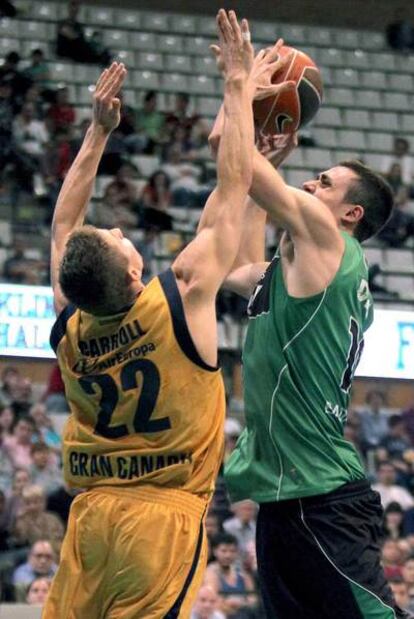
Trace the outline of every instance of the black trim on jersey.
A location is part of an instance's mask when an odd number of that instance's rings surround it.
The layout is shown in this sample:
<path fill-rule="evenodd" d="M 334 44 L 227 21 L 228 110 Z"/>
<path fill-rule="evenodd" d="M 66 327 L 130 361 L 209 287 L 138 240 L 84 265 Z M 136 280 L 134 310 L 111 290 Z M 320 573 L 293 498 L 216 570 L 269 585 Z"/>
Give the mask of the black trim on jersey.
<path fill-rule="evenodd" d="M 59 344 L 66 332 L 66 326 L 69 319 L 75 312 L 77 307 L 71 304 L 65 307 L 59 315 L 56 320 L 51 330 L 50 340 L 50 344 L 55 353 L 56 353 Z"/>
<path fill-rule="evenodd" d="M 177 619 L 179 616 L 182 604 L 184 600 L 192 581 L 199 562 L 203 539 L 203 520 L 200 524 L 199 536 L 198 537 L 196 549 L 191 567 L 186 579 L 183 587 L 180 593 L 175 602 L 171 608 L 163 618 L 164 619 Z"/>
<path fill-rule="evenodd" d="M 217 371 L 218 367 L 211 366 L 204 362 L 197 351 L 188 329 L 181 297 L 172 268 L 168 270 L 158 276 L 169 306 L 171 314 L 175 336 L 180 347 L 184 353 L 193 363 L 208 371 Z"/>

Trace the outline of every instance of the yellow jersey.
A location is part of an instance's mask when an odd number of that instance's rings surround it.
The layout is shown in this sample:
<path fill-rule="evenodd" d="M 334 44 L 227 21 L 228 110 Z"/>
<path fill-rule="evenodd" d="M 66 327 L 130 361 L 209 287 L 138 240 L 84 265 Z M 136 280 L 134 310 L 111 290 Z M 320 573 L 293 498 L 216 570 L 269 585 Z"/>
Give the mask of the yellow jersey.
<path fill-rule="evenodd" d="M 187 328 L 182 301 L 173 271 L 170 269 L 151 281 L 138 296 L 132 307 L 120 314 L 104 317 L 94 316 L 69 305 L 63 310 L 52 329 L 51 342 L 57 356 L 71 413 L 64 431 L 63 461 L 65 478 L 70 486 L 86 488 L 111 485 L 132 486 L 143 483 L 185 490 L 208 499 L 212 492 L 223 454 L 225 399 L 223 379 L 219 369 L 208 365 L 200 358 Z"/>

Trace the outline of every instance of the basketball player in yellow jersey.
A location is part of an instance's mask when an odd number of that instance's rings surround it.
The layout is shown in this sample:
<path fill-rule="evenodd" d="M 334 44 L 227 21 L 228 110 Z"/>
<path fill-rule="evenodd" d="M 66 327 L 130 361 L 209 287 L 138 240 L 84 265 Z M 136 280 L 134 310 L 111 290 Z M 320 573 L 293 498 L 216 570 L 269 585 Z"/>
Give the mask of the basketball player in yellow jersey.
<path fill-rule="evenodd" d="M 223 443 L 224 391 L 221 374 L 217 366 L 217 345 L 215 297 L 237 254 L 242 228 L 244 203 L 251 181 L 254 136 L 249 76 L 253 55 L 247 21 L 240 28 L 234 13 L 220 10 L 217 20 L 225 74 L 225 123 L 218 156 L 218 185 L 205 206 L 203 229 L 176 259 L 170 269 L 144 286 L 141 279 L 143 265 L 141 256 L 119 229 L 105 230 L 82 225 L 97 169 L 109 135 L 119 122 L 120 103 L 117 95 L 127 72 L 122 64 L 113 63 L 99 78 L 94 95 L 93 119 L 80 151 L 67 176 L 57 202 L 52 227 L 51 273 L 57 319 L 50 338 L 61 368 L 71 415 L 64 433 L 64 471 L 67 482 L 72 486 L 86 489 L 72 505 L 59 568 L 43 613 L 43 619 L 187 619 L 203 575 L 206 557 L 203 519 L 221 460 Z"/>

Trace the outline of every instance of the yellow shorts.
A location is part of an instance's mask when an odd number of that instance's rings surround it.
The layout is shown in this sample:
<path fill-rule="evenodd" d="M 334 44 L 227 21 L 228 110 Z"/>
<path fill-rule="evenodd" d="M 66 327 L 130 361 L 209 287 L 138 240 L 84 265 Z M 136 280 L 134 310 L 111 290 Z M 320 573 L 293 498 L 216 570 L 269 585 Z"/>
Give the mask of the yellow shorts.
<path fill-rule="evenodd" d="M 72 504 L 66 536 L 63 543 L 59 568 L 56 574 L 41 619 L 188 619 L 204 574 L 207 552 L 203 517 L 207 502 L 183 491 L 151 487 L 128 489 L 105 488 L 91 490 L 78 496 Z"/>

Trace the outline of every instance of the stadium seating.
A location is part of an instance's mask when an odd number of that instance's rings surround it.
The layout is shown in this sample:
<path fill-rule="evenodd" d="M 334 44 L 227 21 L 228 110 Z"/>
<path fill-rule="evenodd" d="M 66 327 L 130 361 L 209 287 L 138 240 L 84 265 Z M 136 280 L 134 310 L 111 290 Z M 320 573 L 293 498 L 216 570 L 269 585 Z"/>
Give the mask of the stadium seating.
<path fill-rule="evenodd" d="M 318 147 L 298 150 L 285 165 L 289 183 L 300 184 L 315 173 L 320 166 L 327 167 L 342 159 L 344 155 L 364 157 L 369 164 L 379 169 L 383 155 L 390 152 L 394 136 L 402 133 L 414 147 L 414 99 L 413 94 L 414 58 L 399 55 L 386 49 L 383 34 L 335 28 L 323 28 L 284 23 L 277 27 L 273 24 L 253 20 L 251 27 L 257 45 L 269 45 L 279 36 L 283 36 L 287 44 L 297 46 L 311 55 L 322 69 L 325 85 L 325 103 L 314 123 L 311 131 Z M 104 40 L 116 57 L 125 62 L 130 70 L 125 92 L 127 102 L 138 106 L 145 91 L 153 89 L 161 93 L 159 100 L 160 110 L 171 109 L 173 93 L 184 91 L 192 95 L 195 112 L 212 120 L 220 105 L 221 85 L 214 59 L 209 52 L 209 44 L 215 40 L 215 24 L 213 16 L 178 15 L 162 12 L 82 6 L 81 19 L 90 33 L 98 27 L 104 34 Z M 56 84 L 70 84 L 72 97 L 78 107 L 78 121 L 88 117 L 91 89 L 99 70 L 96 66 L 76 64 L 54 59 L 54 42 L 57 21 L 65 15 L 65 4 L 44 1 L 18 0 L 16 4 L 24 10 L 17 19 L 0 20 L 0 56 L 15 49 L 25 57 L 36 47 L 43 47 L 50 62 L 52 78 Z M 139 168 L 145 173 L 156 168 L 142 161 Z M 3 237 L 2 246 L 8 247 L 7 237 Z M 402 267 L 401 257 L 395 260 Z M 388 259 L 384 267 L 391 264 Z"/>

